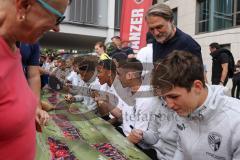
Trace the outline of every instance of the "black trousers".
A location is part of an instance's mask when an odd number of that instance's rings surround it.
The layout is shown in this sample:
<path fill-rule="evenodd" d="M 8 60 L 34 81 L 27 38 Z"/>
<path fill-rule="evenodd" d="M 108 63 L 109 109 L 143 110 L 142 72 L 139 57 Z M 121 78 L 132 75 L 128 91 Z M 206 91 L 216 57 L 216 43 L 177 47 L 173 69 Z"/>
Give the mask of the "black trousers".
<path fill-rule="evenodd" d="M 240 99 L 240 79 L 235 79 L 233 78 L 232 82 L 233 80 L 233 86 L 231 91 L 231 95 L 232 97 L 236 97 L 238 99 Z M 235 90 L 236 92 L 236 96 L 235 95 Z"/>

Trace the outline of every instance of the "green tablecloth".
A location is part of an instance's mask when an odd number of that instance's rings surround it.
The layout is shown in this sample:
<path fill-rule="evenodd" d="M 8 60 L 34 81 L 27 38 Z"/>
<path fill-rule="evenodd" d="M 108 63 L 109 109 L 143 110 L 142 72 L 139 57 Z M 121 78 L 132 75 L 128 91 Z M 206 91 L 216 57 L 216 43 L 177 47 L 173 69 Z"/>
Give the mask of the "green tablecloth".
<path fill-rule="evenodd" d="M 57 109 L 49 112 L 52 118 L 49 122 L 48 126 L 44 127 L 42 133 L 37 133 L 37 151 L 36 160 L 48 160 L 52 159 L 65 160 L 111 160 L 146 160 L 150 159 L 144 153 L 139 150 L 124 137 L 119 133 L 115 129 L 112 125 L 98 117 L 93 111 L 88 111 L 86 106 L 80 103 L 68 104 L 63 101 L 63 94 L 58 93 L 46 88 L 42 92 L 42 99 L 56 105 Z"/>

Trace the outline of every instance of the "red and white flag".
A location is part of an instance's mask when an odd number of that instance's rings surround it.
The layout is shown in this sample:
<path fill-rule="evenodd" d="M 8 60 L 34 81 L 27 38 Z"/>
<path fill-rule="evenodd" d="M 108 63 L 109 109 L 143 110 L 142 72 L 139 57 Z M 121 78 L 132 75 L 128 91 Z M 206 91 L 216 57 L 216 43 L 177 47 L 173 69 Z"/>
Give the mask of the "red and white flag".
<path fill-rule="evenodd" d="M 130 41 L 132 44 L 131 48 L 132 47 L 135 53 L 137 53 L 140 49 L 146 45 L 146 34 L 148 30 L 148 28 L 144 18 L 145 14 L 150 6 L 152 5 L 152 0 L 123 0 L 122 8 L 121 23 L 120 34 L 121 40 L 126 41 Z"/>

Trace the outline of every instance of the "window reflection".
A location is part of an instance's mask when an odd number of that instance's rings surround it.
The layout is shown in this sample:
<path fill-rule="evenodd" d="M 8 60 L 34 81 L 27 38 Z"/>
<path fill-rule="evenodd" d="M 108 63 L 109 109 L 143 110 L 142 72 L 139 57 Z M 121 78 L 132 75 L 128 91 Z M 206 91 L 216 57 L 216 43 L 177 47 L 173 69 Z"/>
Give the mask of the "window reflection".
<path fill-rule="evenodd" d="M 198 30 L 197 32 L 210 32 L 223 29 L 230 28 L 236 25 L 240 25 L 240 0 L 198 0 L 198 15 L 198 19 L 197 23 L 198 27 L 197 26 Z"/>

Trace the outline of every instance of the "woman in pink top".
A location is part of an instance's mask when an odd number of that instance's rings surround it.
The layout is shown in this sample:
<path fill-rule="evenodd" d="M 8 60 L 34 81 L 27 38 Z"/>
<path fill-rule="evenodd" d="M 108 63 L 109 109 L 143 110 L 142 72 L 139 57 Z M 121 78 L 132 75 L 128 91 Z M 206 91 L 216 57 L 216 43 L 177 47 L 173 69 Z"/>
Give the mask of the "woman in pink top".
<path fill-rule="evenodd" d="M 0 69 L 0 144 L 0 159 L 15 160 L 33 160 L 35 157 L 35 112 L 37 101 L 37 99 L 29 87 L 23 73 L 21 62 L 21 57 L 19 51 L 15 45 L 16 41 L 19 41 L 27 43 L 34 43 L 46 32 L 50 30 L 58 32 L 59 30 L 59 24 L 64 18 L 63 14 L 68 4 L 68 0 L 0 0 Z"/>

